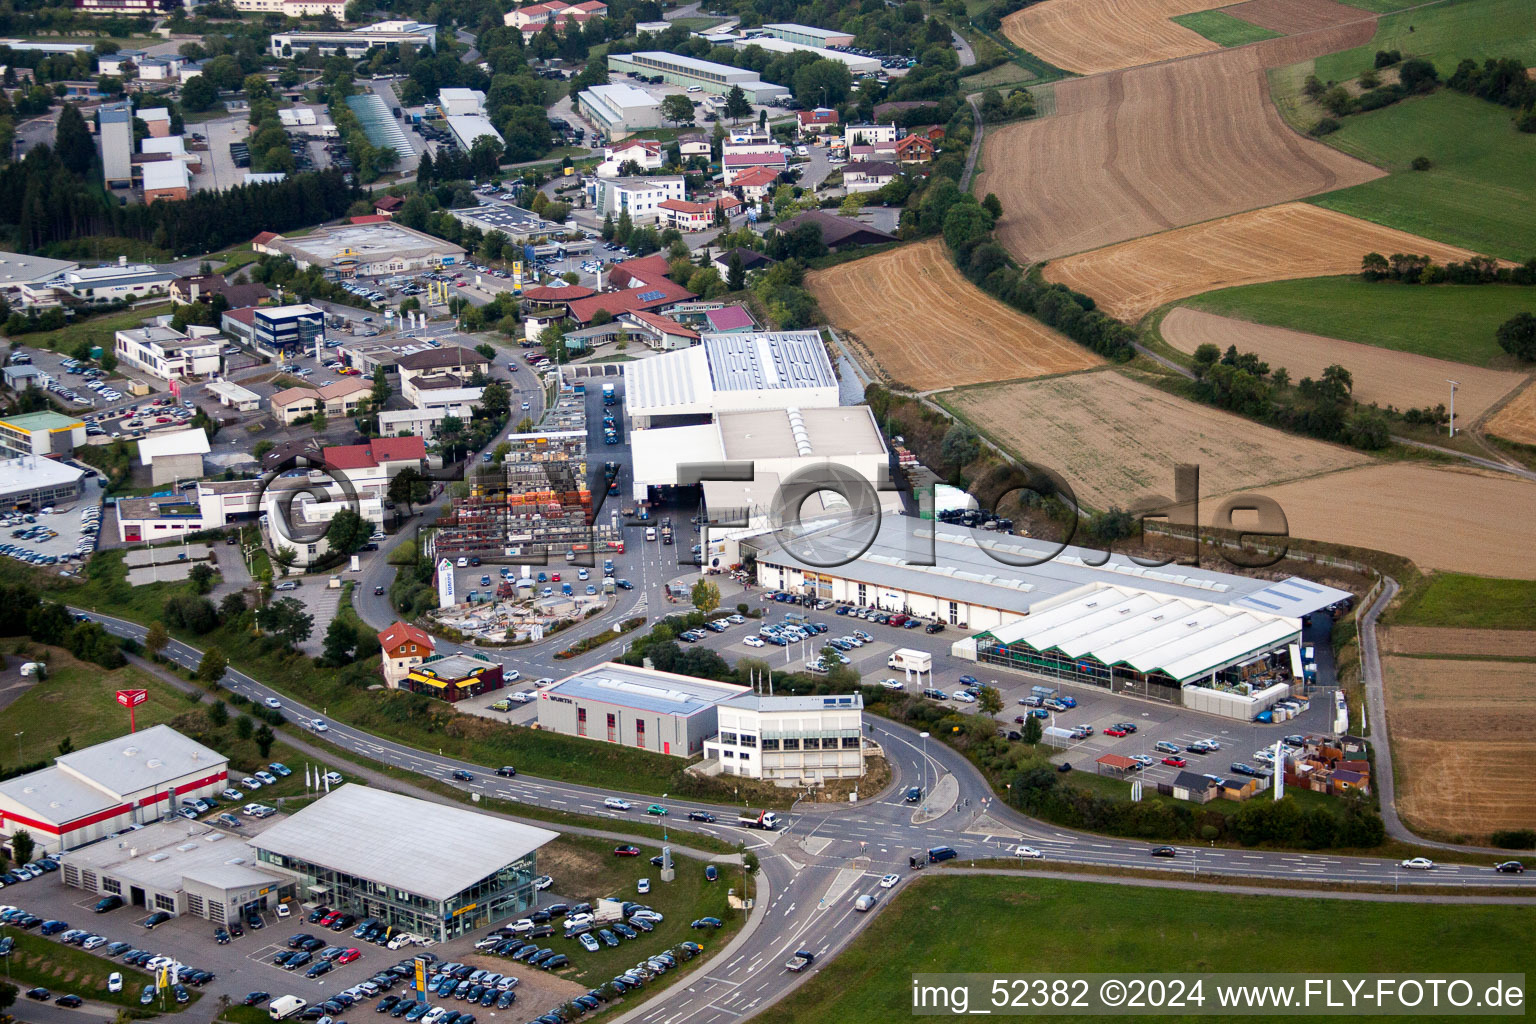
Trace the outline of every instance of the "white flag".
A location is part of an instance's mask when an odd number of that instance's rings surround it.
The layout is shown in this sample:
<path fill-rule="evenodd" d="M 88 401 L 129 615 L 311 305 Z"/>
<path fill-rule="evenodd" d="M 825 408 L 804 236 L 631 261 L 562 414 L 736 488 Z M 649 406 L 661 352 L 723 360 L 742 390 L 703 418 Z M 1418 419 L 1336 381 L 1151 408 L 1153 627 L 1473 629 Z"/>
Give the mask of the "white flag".
<path fill-rule="evenodd" d="M 325 792 L 328 794 L 330 791 L 330 780 L 329 773 L 323 776 L 325 787 Z"/>
<path fill-rule="evenodd" d="M 310 765 L 306 762 L 305 771 L 305 781 L 306 791 L 310 790 L 312 786 L 311 777 Z"/>

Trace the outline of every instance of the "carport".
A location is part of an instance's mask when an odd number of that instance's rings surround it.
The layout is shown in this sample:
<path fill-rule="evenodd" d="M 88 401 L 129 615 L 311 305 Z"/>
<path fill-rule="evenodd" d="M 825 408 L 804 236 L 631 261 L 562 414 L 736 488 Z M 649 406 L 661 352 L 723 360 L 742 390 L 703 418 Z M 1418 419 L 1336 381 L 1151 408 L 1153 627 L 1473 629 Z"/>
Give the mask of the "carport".
<path fill-rule="evenodd" d="M 1098 774 L 1105 775 L 1124 776 L 1138 768 L 1138 763 L 1130 758 L 1115 754 L 1105 754 L 1098 758 L 1096 762 Z"/>

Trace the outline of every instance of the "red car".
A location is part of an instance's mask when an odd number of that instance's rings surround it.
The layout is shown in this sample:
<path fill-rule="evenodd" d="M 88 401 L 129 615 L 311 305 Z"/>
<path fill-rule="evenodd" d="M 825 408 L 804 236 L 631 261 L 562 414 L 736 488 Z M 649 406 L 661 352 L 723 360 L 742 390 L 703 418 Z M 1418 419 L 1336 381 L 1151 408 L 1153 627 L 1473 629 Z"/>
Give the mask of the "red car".
<path fill-rule="evenodd" d="M 341 964 L 348 964 L 358 959 L 361 955 L 360 951 L 356 948 L 348 948 L 336 958 L 336 963 Z"/>
<path fill-rule="evenodd" d="M 1025 724 L 1025 717 L 1021 715 L 1015 717 L 1014 722 L 1017 724 Z"/>
<path fill-rule="evenodd" d="M 556 572 L 552 574 L 551 578 L 553 582 L 560 582 L 561 578 L 560 573 Z"/>
<path fill-rule="evenodd" d="M 319 924 L 324 927 L 329 927 L 342 918 L 342 913 L 338 911 L 334 911 L 322 918 Z"/>
<path fill-rule="evenodd" d="M 1104 729 L 1104 736 L 1123 737 L 1127 735 L 1126 731 L 1117 727 L 1113 727 Z"/>
<path fill-rule="evenodd" d="M 1175 756 L 1169 756 L 1162 759 L 1162 764 L 1180 768 L 1186 767 L 1188 762 L 1184 758 Z"/>
<path fill-rule="evenodd" d="M 639 856 L 641 852 L 638 847 L 631 845 L 622 845 L 614 848 L 614 855 L 619 856 L 632 857 Z"/>

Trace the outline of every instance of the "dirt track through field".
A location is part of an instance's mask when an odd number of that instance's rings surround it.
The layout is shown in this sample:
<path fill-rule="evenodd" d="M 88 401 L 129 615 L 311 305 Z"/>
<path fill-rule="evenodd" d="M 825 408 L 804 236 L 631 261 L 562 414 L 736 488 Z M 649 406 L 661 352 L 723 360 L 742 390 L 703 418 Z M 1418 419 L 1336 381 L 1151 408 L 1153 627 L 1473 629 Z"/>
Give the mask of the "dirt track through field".
<path fill-rule="evenodd" d="M 1044 380 L 969 389 L 950 395 L 947 402 L 1021 458 L 1057 471 L 1067 480 L 1079 500 L 1095 508 L 1126 507 L 1150 493 L 1172 497 L 1174 464 L 1197 463 L 1201 470 L 1201 494 L 1226 493 L 1364 463 L 1368 457 L 1344 448 L 1294 436 L 1210 407 L 1192 404 L 1110 370 Z"/>
<path fill-rule="evenodd" d="M 1389 726 L 1399 780 L 1398 809 L 1414 826 L 1482 836 L 1495 829 L 1536 827 L 1536 787 L 1530 786 L 1530 768 L 1536 764 L 1536 663 L 1387 657 L 1382 659 Z"/>
<path fill-rule="evenodd" d="M 1536 445 L 1536 382 L 1533 382 L 1496 413 L 1484 426 L 1484 431 L 1521 444 Z"/>
<path fill-rule="evenodd" d="M 1395 553 L 1410 558 L 1422 569 L 1435 569 L 1506 578 L 1536 579 L 1536 563 L 1526 556 L 1536 548 L 1536 483 L 1504 473 L 1393 462 L 1350 469 L 1284 485 L 1265 487 L 1262 492 L 1278 502 L 1286 514 L 1292 536 Z M 1207 520 L 1216 503 L 1206 498 L 1201 515 Z"/>
<path fill-rule="evenodd" d="M 1004 207 L 997 236 L 1020 259 L 1031 262 L 1095 248 L 1180 226 L 1358 184 L 1382 176 L 1382 170 L 1294 132 L 1280 118 L 1270 100 L 1263 68 L 1298 61 L 1368 41 L 1375 23 L 1367 17 L 1355 23 L 1131 70 L 1056 83 L 1056 114 L 1007 126 L 988 134 L 976 193 L 996 192 Z"/>
<path fill-rule="evenodd" d="M 1073 341 L 983 293 L 960 274 L 946 256 L 941 241 L 934 239 L 812 273 L 806 284 L 835 326 L 851 333 L 889 379 L 921 391 L 993 381 L 1042 376 L 1084 369 L 1101 364 L 1103 359 Z"/>
<path fill-rule="evenodd" d="M 1362 256 L 1373 251 L 1385 254 L 1407 252 L 1428 254 L 1438 262 L 1467 259 L 1470 252 L 1306 203 L 1286 203 L 1135 239 L 1057 260 L 1045 267 L 1045 276 L 1092 296 L 1110 315 L 1132 322 L 1165 303 L 1220 288 L 1285 279 L 1358 273 Z"/>
<path fill-rule="evenodd" d="M 1340 364 L 1352 373 L 1354 398 L 1359 402 L 1403 409 L 1431 407 L 1449 402 L 1448 378 L 1460 381 L 1455 403 L 1459 423 L 1469 423 L 1526 380 L 1525 374 L 1483 369 L 1449 361 L 1224 317 L 1180 306 L 1167 313 L 1159 328 L 1165 341 L 1181 351 L 1192 354 L 1201 344 L 1214 344 L 1224 352 L 1233 344 L 1242 352 L 1254 352 L 1273 368 L 1286 367 L 1293 382 L 1305 377 L 1317 378 L 1328 364 Z"/>
<path fill-rule="evenodd" d="M 1135 66 L 1218 49 L 1217 44 L 1169 19 L 1175 16 L 1212 8 L 1212 0 L 1047 0 L 1004 17 L 1002 32 L 1012 42 L 1060 68 L 1085 75 Z"/>
<path fill-rule="evenodd" d="M 1328 0 L 1249 0 L 1223 9 L 1225 13 L 1267 29 L 1287 35 L 1317 30 L 1358 20 L 1362 17 L 1361 9 Z"/>

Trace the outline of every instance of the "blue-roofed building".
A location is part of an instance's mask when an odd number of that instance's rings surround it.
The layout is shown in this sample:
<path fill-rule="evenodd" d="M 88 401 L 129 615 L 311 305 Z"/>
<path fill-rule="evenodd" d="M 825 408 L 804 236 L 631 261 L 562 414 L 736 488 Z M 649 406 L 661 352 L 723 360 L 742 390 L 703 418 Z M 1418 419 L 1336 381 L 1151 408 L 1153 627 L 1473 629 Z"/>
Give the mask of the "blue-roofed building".
<path fill-rule="evenodd" d="M 599 741 L 627 745 L 681 757 L 691 757 L 703 751 L 705 741 L 717 733 L 719 704 L 751 691 L 744 686 L 607 662 L 573 675 L 538 693 L 538 720 L 540 728 Z"/>

